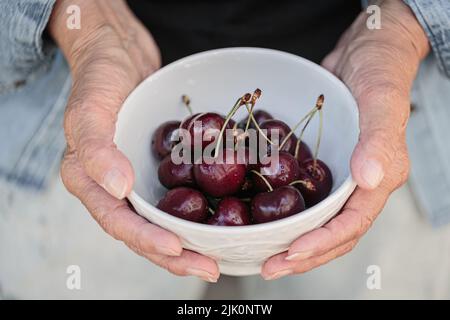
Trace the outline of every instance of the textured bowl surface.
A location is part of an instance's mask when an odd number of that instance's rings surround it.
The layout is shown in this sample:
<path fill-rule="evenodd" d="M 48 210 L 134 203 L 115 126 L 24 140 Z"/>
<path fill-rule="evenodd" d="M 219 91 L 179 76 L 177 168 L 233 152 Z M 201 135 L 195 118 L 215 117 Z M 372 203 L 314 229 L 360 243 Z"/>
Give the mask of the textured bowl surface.
<path fill-rule="evenodd" d="M 274 50 L 255 48 L 231 48 L 210 51 L 187 57 L 164 67 L 141 83 L 126 100 L 119 114 L 115 139 L 117 146 L 131 160 L 136 176 L 136 181 L 129 199 L 139 214 L 156 224 L 177 234 L 181 238 L 185 248 L 210 256 L 217 260 L 222 273 L 232 275 L 247 275 L 259 273 L 262 263 L 271 256 L 286 250 L 291 242 L 301 235 L 322 225 L 337 213 L 355 188 L 355 184 L 350 174 L 349 164 L 352 151 L 358 139 L 358 114 L 356 102 L 345 85 L 328 71 L 309 61 L 294 55 Z M 333 174 L 334 182 L 332 193 L 319 204 L 301 213 L 288 218 L 265 224 L 239 227 L 221 227 L 198 224 L 179 219 L 158 210 L 155 206 L 166 190 L 160 184 L 157 177 L 158 162 L 150 152 L 151 135 L 159 124 L 165 121 L 185 118 L 188 114 L 180 99 L 182 94 L 189 94 L 194 112 L 212 111 L 226 114 L 239 96 L 246 92 L 251 92 L 256 88 L 262 89 L 263 94 L 257 107 L 268 111 L 291 126 L 312 108 L 319 94 L 325 94 L 324 115 L 324 128 L 319 157 L 328 164 Z M 306 132 L 304 140 L 313 148 L 318 130 L 316 118 Z M 243 109 L 235 119 L 243 118 L 245 114 Z"/>

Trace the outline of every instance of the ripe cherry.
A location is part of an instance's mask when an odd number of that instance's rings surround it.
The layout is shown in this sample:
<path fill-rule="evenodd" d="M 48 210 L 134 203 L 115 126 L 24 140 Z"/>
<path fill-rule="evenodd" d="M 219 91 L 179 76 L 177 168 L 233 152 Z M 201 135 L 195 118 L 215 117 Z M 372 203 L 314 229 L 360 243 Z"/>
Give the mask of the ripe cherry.
<path fill-rule="evenodd" d="M 233 197 L 227 197 L 222 199 L 219 203 L 217 208 L 213 216 L 207 220 L 207 224 L 221 226 L 230 226 L 249 225 L 251 222 L 249 210 L 246 204 L 237 198 Z"/>
<path fill-rule="evenodd" d="M 289 153 L 285 152 L 280 152 L 278 158 L 277 162 L 275 157 L 272 161 L 274 163 L 274 167 L 272 168 L 273 164 L 269 163 L 263 165 L 259 165 L 257 170 L 252 171 L 254 180 L 255 188 L 260 191 L 268 191 L 268 186 L 265 180 L 269 183 L 271 187 L 275 189 L 279 187 L 287 185 L 294 181 L 298 179 L 300 172 L 300 168 L 298 163 L 294 156 Z M 264 179 L 259 175 L 254 172 L 258 172 L 263 175 Z"/>
<path fill-rule="evenodd" d="M 297 187 L 303 196 L 307 207 L 311 207 L 324 199 L 330 194 L 333 184 L 333 180 L 331 172 L 327 165 L 321 160 L 317 159 L 315 165 L 313 159 L 305 160 L 300 167 L 299 182 L 294 183 L 295 187 Z"/>
<path fill-rule="evenodd" d="M 267 137 L 274 142 L 273 140 L 274 132 L 278 130 L 278 146 L 282 145 L 280 151 L 285 151 L 290 153 L 293 155 L 295 151 L 297 140 L 294 134 L 290 134 L 291 131 L 290 127 L 282 121 L 273 119 L 265 121 L 261 124 L 260 128 L 267 130 Z M 283 142 L 286 136 L 290 135 L 287 141 Z M 273 145 L 269 145 L 269 148 L 275 147 Z"/>
<path fill-rule="evenodd" d="M 207 201 L 201 192 L 190 188 L 182 187 L 178 187 L 167 192 L 163 198 L 159 202 L 157 206 L 159 209 L 174 216 L 187 220 L 197 222 L 203 222 L 207 218 L 208 212 Z"/>
<path fill-rule="evenodd" d="M 217 158 L 211 157 L 205 157 L 202 162 L 202 163 L 194 165 L 194 174 L 197 184 L 202 191 L 214 197 L 221 197 L 233 194 L 240 190 L 241 186 L 244 182 L 246 173 L 246 165 L 237 163 L 237 154 L 235 150 L 223 149 L 219 153 Z"/>
<path fill-rule="evenodd" d="M 176 142 L 175 136 L 174 136 L 180 125 L 180 121 L 167 121 L 162 124 L 157 128 L 152 137 L 151 147 L 154 154 L 160 159 L 162 159 L 169 154 L 170 154 L 172 149 Z"/>
<path fill-rule="evenodd" d="M 190 116 L 183 121 L 180 126 L 181 129 L 187 130 L 190 138 L 190 145 L 193 149 L 195 142 L 193 137 L 197 137 L 202 140 L 201 148 L 204 148 L 214 141 L 216 136 L 218 136 L 226 120 L 220 115 L 216 113 L 201 113 L 199 114 L 195 114 Z M 197 126 L 195 125 L 197 122 Z M 208 135 L 209 137 L 205 136 Z"/>
<path fill-rule="evenodd" d="M 254 197 L 251 203 L 251 211 L 253 218 L 256 223 L 264 223 L 280 219 L 299 213 L 305 209 L 305 204 L 302 196 L 298 190 L 291 186 L 283 186 L 272 191 L 260 193 Z"/>
<path fill-rule="evenodd" d="M 195 181 L 193 171 L 193 165 L 190 163 L 183 163 L 177 164 L 173 163 L 172 159 L 169 153 L 162 161 L 159 166 L 158 171 L 158 176 L 160 181 L 162 185 L 169 189 L 176 187 L 183 186 L 195 186 Z"/>
<path fill-rule="evenodd" d="M 269 113 L 263 110 L 258 110 L 252 113 L 255 120 L 258 125 L 261 125 L 264 121 L 273 119 L 273 116 Z M 246 118 L 240 121 L 237 127 L 244 130 L 247 124 L 249 117 L 246 117 Z M 249 128 L 253 128 L 254 129 L 256 128 L 253 122 L 251 120 L 249 123 Z"/>

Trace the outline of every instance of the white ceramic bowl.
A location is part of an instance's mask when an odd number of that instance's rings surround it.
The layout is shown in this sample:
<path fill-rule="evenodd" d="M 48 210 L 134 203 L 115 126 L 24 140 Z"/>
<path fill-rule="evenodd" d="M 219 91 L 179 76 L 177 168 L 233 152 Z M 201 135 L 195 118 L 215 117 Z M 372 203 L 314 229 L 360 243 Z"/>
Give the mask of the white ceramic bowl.
<path fill-rule="evenodd" d="M 356 102 L 344 84 L 325 69 L 298 56 L 274 50 L 255 48 L 227 48 L 200 53 L 182 59 L 167 66 L 153 74 L 139 85 L 126 100 L 119 114 L 115 139 L 118 147 L 130 160 L 136 173 L 136 181 L 129 199 L 139 214 L 156 224 L 178 235 L 181 239 L 184 247 L 216 259 L 222 273 L 232 275 L 247 275 L 259 273 L 262 263 L 272 255 L 285 251 L 293 240 L 305 233 L 321 226 L 337 213 L 355 188 L 349 169 L 350 157 L 358 138 L 358 116 Z M 151 155 L 150 148 L 151 135 L 160 123 L 165 121 L 185 118 L 188 114 L 181 102 L 181 94 L 190 95 L 194 112 L 213 111 L 226 114 L 239 96 L 246 92 L 251 92 L 256 88 L 261 88 L 263 93 L 256 107 L 269 111 L 275 117 L 292 125 L 302 117 L 314 104 L 319 94 L 325 94 L 324 115 L 324 128 L 319 157 L 328 164 L 333 174 L 334 182 L 332 193 L 323 201 L 299 214 L 273 222 L 256 225 L 236 227 L 222 227 L 199 224 L 183 220 L 160 211 L 155 206 L 166 190 L 160 185 L 157 175 L 158 161 Z M 317 118 L 306 132 L 305 141 L 313 148 L 317 134 Z M 244 118 L 243 109 L 236 119 Z"/>

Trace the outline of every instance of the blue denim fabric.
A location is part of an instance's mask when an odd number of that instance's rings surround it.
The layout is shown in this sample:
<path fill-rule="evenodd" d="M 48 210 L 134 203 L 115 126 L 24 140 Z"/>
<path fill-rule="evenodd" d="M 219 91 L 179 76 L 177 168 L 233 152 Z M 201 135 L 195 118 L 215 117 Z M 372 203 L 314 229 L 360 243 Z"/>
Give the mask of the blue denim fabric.
<path fill-rule="evenodd" d="M 443 70 L 447 77 L 450 77 L 450 0 L 404 0 L 404 2 L 410 6 L 427 35 L 440 68 Z"/>
<path fill-rule="evenodd" d="M 62 56 L 43 35 L 55 0 L 18 0 L 12 1 L 0 0 L 0 177 L 9 181 L 14 185 L 31 187 L 37 190 L 45 188 L 47 182 L 54 176 L 56 168 L 65 146 L 62 125 L 64 109 L 71 86 L 70 72 Z M 408 142 L 412 163 L 411 182 L 419 203 L 433 225 L 439 225 L 450 222 L 450 149 L 447 144 L 450 139 L 450 109 L 447 105 L 450 100 L 450 79 L 445 77 L 444 73 L 450 78 L 450 0 L 404 0 L 411 8 L 427 33 L 434 52 L 422 65 L 413 91 L 413 99 L 417 107 L 412 115 L 408 131 Z"/>
<path fill-rule="evenodd" d="M 15 0 L 13 1 L 1 0 L 0 6 L 0 93 L 16 87 L 25 81 L 30 80 L 30 75 L 48 65 L 53 47 L 49 41 L 43 42 L 43 34 L 52 10 L 55 0 Z"/>

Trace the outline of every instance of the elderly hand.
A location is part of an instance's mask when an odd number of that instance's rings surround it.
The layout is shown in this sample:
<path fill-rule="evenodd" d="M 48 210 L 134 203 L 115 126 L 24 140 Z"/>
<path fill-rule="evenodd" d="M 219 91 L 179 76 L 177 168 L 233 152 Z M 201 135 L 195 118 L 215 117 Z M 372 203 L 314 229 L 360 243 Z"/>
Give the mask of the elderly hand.
<path fill-rule="evenodd" d="M 407 150 L 405 139 L 405 131 L 410 109 L 409 93 L 421 59 L 425 57 L 429 50 L 428 42 L 424 32 L 409 8 L 399 0 L 380 1 L 381 13 L 381 30 L 369 30 L 366 26 L 367 14 L 362 13 L 342 37 L 334 50 L 323 60 L 323 66 L 341 78 L 351 90 L 359 105 L 360 119 L 360 138 L 351 158 L 351 172 L 358 186 L 342 210 L 340 214 L 323 226 L 302 236 L 292 243 L 288 251 L 270 258 L 265 264 L 262 270 L 262 276 L 268 280 L 276 279 L 286 275 L 306 272 L 330 261 L 350 251 L 369 228 L 380 212 L 392 192 L 407 181 L 409 166 Z"/>
<path fill-rule="evenodd" d="M 124 198 L 130 193 L 134 180 L 133 168 L 127 158 L 114 146 L 113 139 L 117 114 L 124 100 L 140 81 L 160 66 L 159 51 L 151 36 L 131 12 L 124 1 L 120 0 L 115 1 L 63 0 L 56 3 L 50 22 L 49 29 L 51 34 L 63 51 L 71 67 L 73 82 L 72 90 L 66 111 L 64 127 L 68 146 L 61 168 L 63 182 L 69 191 L 78 197 L 105 231 L 151 261 L 177 275 L 195 275 L 207 281 L 215 282 L 219 276 L 218 267 L 212 259 L 182 249 L 180 241 L 177 236 L 150 223 L 133 212 Z M 71 30 L 66 27 L 66 22 L 69 16 L 66 11 L 69 5 L 78 5 L 81 10 L 81 30 Z"/>

